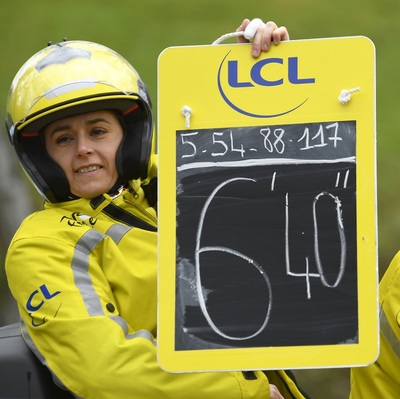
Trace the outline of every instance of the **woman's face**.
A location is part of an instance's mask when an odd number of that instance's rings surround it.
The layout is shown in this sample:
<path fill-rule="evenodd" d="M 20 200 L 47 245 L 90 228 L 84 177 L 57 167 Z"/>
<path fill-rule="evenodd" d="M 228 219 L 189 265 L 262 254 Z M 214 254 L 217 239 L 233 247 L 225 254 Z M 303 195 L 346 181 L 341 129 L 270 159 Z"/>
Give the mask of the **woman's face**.
<path fill-rule="evenodd" d="M 46 149 L 53 160 L 58 163 L 65 173 L 69 182 L 71 193 L 79 197 L 88 198 L 93 198 L 109 191 L 117 181 L 118 175 L 115 163 L 116 152 L 123 137 L 123 129 L 116 115 L 110 111 L 97 111 L 64 118 L 51 123 L 44 129 Z"/>

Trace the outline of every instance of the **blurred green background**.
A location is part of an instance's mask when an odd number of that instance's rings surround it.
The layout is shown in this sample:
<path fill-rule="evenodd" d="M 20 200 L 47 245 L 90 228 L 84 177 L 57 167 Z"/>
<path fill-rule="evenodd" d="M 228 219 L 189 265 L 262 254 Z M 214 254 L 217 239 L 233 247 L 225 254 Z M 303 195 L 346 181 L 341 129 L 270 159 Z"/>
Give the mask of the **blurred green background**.
<path fill-rule="evenodd" d="M 49 41 L 58 42 L 64 38 L 88 40 L 104 44 L 123 54 L 137 69 L 148 86 L 154 105 L 156 101 L 157 56 L 167 47 L 177 45 L 209 44 L 223 34 L 234 31 L 244 18 L 260 17 L 266 21 L 271 20 L 288 27 L 292 39 L 302 39 L 360 35 L 368 36 L 375 44 L 377 53 L 377 123 L 379 251 L 379 266 L 381 275 L 400 245 L 397 235 L 400 229 L 400 202 L 396 176 L 400 171 L 398 152 L 400 148 L 400 135 L 398 131 L 400 120 L 397 97 L 400 90 L 400 83 L 396 77 L 400 69 L 400 54 L 398 40 L 400 36 L 400 0 L 247 0 L 241 2 L 237 0 L 145 0 L 140 2 L 135 0 L 72 0 L 61 2 L 50 0 L 16 0 L 10 1 L 0 0 L 0 117 L 4 121 L 6 96 L 13 76 L 22 64 L 35 52 L 46 46 Z M 299 370 L 297 374 L 303 387 L 315 398 L 335 399 L 348 397 L 349 378 L 347 369 Z M 42 206 L 39 196 L 32 191 L 31 198 L 33 209 Z M 9 306 L 1 295 L 0 314 L 5 314 Z M 8 322 L 17 316 L 13 313 L 1 320 Z M 4 292 L 4 274 L 0 273 L 2 288 Z"/>

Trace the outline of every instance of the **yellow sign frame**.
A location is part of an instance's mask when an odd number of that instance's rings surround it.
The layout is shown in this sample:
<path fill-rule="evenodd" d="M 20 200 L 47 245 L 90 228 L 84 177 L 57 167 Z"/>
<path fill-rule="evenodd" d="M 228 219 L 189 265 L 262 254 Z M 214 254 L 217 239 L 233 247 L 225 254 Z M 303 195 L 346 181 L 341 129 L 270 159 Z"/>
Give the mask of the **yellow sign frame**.
<path fill-rule="evenodd" d="M 375 154 L 375 47 L 367 37 L 352 37 L 292 41 L 281 43 L 255 61 L 250 55 L 250 45 L 238 44 L 207 46 L 171 47 L 161 52 L 158 63 L 159 200 L 159 286 L 158 355 L 160 366 L 170 372 L 216 371 L 229 370 L 340 367 L 349 367 L 369 364 L 376 359 L 379 347 L 377 281 L 376 165 Z M 249 126 L 257 126 L 263 123 L 277 125 L 329 121 L 342 121 L 355 120 L 357 125 L 356 155 L 357 163 L 357 258 L 359 339 L 357 343 L 279 347 L 226 348 L 175 351 L 176 273 L 176 149 L 176 132 L 180 130 Z M 230 105 L 222 97 L 217 77 L 222 65 L 228 59 L 238 60 L 235 84 L 244 88 L 245 95 L 232 92 L 227 94 Z M 252 75 L 243 71 L 251 71 L 256 63 L 267 59 L 275 59 L 268 66 L 268 76 L 262 71 L 265 61 Z M 268 89 L 268 113 L 260 104 Z M 267 88 L 255 83 L 251 77 L 256 76 L 261 83 L 272 84 Z M 182 112 L 183 106 L 189 106 L 193 113 L 185 116 Z M 349 90 L 345 98 L 338 100 L 342 90 Z M 260 123 L 260 114 L 264 119 Z"/>

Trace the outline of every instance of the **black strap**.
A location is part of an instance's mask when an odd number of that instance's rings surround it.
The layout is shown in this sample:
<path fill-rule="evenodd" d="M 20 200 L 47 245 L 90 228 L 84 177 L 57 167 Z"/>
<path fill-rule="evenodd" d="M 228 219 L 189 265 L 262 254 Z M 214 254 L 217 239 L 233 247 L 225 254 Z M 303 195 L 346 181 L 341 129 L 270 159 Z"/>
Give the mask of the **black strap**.
<path fill-rule="evenodd" d="M 151 231 L 156 232 L 158 228 L 138 218 L 112 203 L 108 204 L 102 211 L 103 213 L 117 221 L 121 222 L 130 226 L 139 228 L 143 230 Z"/>
<path fill-rule="evenodd" d="M 157 181 L 157 177 L 153 178 L 153 180 L 152 178 L 148 184 L 142 184 L 142 188 L 144 192 L 148 202 L 150 206 L 154 207 L 157 211 L 158 192 Z"/>

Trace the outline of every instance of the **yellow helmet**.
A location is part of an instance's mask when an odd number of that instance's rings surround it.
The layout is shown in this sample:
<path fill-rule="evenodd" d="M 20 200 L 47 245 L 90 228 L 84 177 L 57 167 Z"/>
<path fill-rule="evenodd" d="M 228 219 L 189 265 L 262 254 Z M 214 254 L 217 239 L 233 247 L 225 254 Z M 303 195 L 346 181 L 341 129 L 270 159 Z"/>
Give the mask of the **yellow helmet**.
<path fill-rule="evenodd" d="M 116 156 L 116 164 L 119 175 L 120 183 L 133 179 L 146 179 L 152 144 L 153 122 L 150 99 L 146 88 L 135 69 L 121 56 L 109 48 L 95 43 L 83 41 L 65 41 L 47 47 L 34 55 L 23 65 L 14 78 L 8 95 L 6 124 L 10 139 L 15 149 L 22 166 L 42 196 L 50 202 L 58 202 L 73 199 L 65 172 L 48 156 L 44 143 L 42 129 L 51 122 L 64 117 L 102 109 L 115 110 L 121 115 L 124 127 L 124 136 Z"/>

